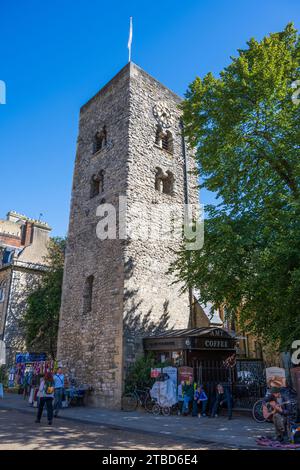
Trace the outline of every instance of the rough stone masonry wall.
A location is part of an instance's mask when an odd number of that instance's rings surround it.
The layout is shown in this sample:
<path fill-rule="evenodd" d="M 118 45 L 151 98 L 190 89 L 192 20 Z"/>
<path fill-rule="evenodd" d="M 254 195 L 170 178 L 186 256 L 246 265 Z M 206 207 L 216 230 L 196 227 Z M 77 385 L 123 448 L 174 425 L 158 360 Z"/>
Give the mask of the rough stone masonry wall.
<path fill-rule="evenodd" d="M 179 97 L 135 65 L 131 63 L 130 94 L 129 167 L 127 196 L 128 200 L 127 222 L 146 226 L 150 216 L 150 211 L 154 208 L 157 218 L 151 220 L 151 227 L 159 228 L 159 222 L 167 220 L 170 207 L 176 205 L 181 210 L 185 201 L 184 160 L 180 122 Z M 141 240 L 131 239 L 126 248 L 125 302 L 124 315 L 124 361 L 125 371 L 142 351 L 142 337 L 168 329 L 188 328 L 190 317 L 188 293 L 180 295 L 181 284 L 173 285 L 174 277 L 167 273 L 171 263 L 175 258 L 174 250 L 179 249 L 180 241 L 160 238 L 157 240 Z M 173 138 L 173 155 L 155 145 L 157 122 L 153 114 L 153 107 L 162 101 L 172 113 L 172 124 L 170 128 Z M 159 193 L 155 188 L 155 177 L 156 167 L 160 167 L 164 172 L 171 171 L 175 178 L 173 195 Z M 192 203 L 198 204 L 198 194 L 196 178 L 189 175 L 190 199 Z M 190 170 L 195 166 L 190 157 Z M 135 210 L 137 204 L 141 204 L 140 210 Z M 162 232 L 166 232 L 166 227 L 162 226 Z"/>
<path fill-rule="evenodd" d="M 96 236 L 96 210 L 102 199 L 118 208 L 118 198 L 121 194 L 127 198 L 126 220 L 129 225 L 135 218 L 143 226 L 141 214 L 134 214 L 133 207 L 136 202 L 144 204 L 150 208 L 157 202 L 184 204 L 184 172 L 181 136 L 179 132 L 179 98 L 137 67 L 130 63 L 81 109 L 79 134 L 73 183 L 70 218 L 63 287 L 58 344 L 58 358 L 79 382 L 89 384 L 93 389 L 92 401 L 96 405 L 120 408 L 125 368 L 141 351 L 141 337 L 168 328 L 183 328 L 188 326 L 189 318 L 188 294 L 179 297 L 179 287 L 170 286 L 173 279 L 164 274 L 174 257 L 173 250 L 178 244 L 127 239 L 108 240 L 100 241 Z M 174 155 L 170 156 L 154 145 L 156 129 L 156 122 L 152 114 L 153 104 L 165 99 L 174 114 Z M 176 182 L 175 196 L 158 195 L 154 188 L 156 166 L 173 172 Z M 83 296 L 85 279 L 93 274 L 94 278 L 92 309 L 90 313 L 83 313 Z M 90 199 L 90 186 L 91 176 L 104 169 L 104 192 Z M 96 131 L 100 131 L 106 125 L 108 144 L 97 153 L 93 154 L 93 141 Z"/>
<path fill-rule="evenodd" d="M 128 145 L 129 91 L 129 78 L 128 67 L 125 67 L 118 75 L 81 109 L 79 134 L 73 184 L 70 219 L 66 257 L 58 343 L 58 357 L 79 382 L 92 386 L 93 390 L 92 400 L 95 405 L 114 407 L 120 407 L 122 383 L 123 326 L 122 322 L 124 282 L 124 273 L 123 240 L 99 240 L 96 235 L 96 226 L 99 219 L 96 215 L 96 210 L 102 200 L 113 204 L 118 208 L 118 197 L 125 194 L 126 184 Z M 85 280 L 90 275 L 94 276 L 92 307 L 91 313 L 83 313 L 83 293 Z M 104 192 L 90 199 L 90 183 L 92 176 L 104 169 Z M 107 145 L 94 155 L 93 144 L 95 133 L 101 130 L 105 124 L 107 131 Z"/>

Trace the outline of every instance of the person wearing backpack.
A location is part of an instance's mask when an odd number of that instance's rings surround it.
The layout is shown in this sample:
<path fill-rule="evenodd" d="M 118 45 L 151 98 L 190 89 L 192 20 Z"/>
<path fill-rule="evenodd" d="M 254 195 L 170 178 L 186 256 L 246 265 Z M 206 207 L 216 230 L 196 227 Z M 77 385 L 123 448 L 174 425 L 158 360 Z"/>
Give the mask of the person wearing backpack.
<path fill-rule="evenodd" d="M 53 373 L 47 372 L 41 380 L 38 393 L 39 399 L 39 403 L 37 417 L 35 422 L 40 423 L 44 407 L 46 404 L 47 412 L 48 424 L 52 426 L 53 414 L 53 409 L 54 387 L 54 382 L 52 374 Z"/>

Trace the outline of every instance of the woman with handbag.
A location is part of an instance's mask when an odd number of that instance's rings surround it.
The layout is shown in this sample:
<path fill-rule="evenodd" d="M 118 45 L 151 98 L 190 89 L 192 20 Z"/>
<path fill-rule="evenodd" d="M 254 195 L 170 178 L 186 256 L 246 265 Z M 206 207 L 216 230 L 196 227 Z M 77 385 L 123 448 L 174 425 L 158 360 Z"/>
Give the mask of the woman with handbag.
<path fill-rule="evenodd" d="M 40 422 L 45 404 L 46 404 L 47 412 L 48 424 L 51 425 L 53 418 L 53 409 L 54 387 L 54 382 L 52 374 L 53 373 L 47 372 L 41 380 L 38 393 L 39 399 L 39 403 L 37 416 L 36 423 L 40 423 Z"/>

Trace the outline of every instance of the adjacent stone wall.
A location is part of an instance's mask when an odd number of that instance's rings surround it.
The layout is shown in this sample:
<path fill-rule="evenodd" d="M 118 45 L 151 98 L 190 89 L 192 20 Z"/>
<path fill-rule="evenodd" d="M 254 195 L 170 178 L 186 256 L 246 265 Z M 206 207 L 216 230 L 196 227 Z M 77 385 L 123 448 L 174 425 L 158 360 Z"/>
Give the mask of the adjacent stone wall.
<path fill-rule="evenodd" d="M 37 286 L 43 272 L 30 270 L 22 268 L 9 266 L 11 267 L 0 271 L 0 281 L 5 278 L 6 284 L 6 290 L 4 303 L 0 303 L 0 335 L 4 334 L 3 338 L 6 345 L 6 362 L 8 366 L 15 364 L 15 354 L 18 352 L 26 352 L 25 334 L 23 324 L 23 320 L 27 305 L 27 300 L 28 296 Z"/>
<path fill-rule="evenodd" d="M 6 313 L 8 304 L 9 292 L 10 283 L 11 277 L 11 268 L 8 268 L 0 270 L 0 287 L 5 288 L 4 297 L 3 301 L 0 302 L 0 339 L 4 339 L 3 337 L 6 318 Z"/>

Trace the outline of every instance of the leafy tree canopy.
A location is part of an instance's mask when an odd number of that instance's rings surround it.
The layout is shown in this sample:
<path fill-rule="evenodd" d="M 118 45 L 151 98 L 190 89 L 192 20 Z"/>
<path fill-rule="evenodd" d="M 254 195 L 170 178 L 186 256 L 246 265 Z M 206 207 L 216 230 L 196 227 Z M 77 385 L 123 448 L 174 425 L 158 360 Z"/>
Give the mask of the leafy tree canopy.
<path fill-rule="evenodd" d="M 45 260 L 48 266 L 48 270 L 43 275 L 37 287 L 30 293 L 27 303 L 27 307 L 24 318 L 24 325 L 27 348 L 32 351 L 42 351 L 47 353 L 50 357 L 55 358 L 56 352 L 57 337 L 62 287 L 64 260 L 65 246 L 66 240 L 58 237 L 50 240 L 48 248 L 48 254 Z"/>
<path fill-rule="evenodd" d="M 299 36 L 291 23 L 282 32 L 271 34 L 259 42 L 251 38 L 246 49 L 238 50 L 238 56 L 231 58 L 231 63 L 215 78 L 210 72 L 202 79 L 196 78 L 189 88 L 182 106 L 186 138 L 195 152 L 201 187 L 216 192 L 216 205 L 206 206 L 205 237 L 203 249 L 191 252 L 181 251 L 172 268 L 188 287 L 200 288 L 202 302 L 212 302 L 214 308 L 223 307 L 229 316 L 239 319 L 240 326 L 283 349 L 289 348 L 292 340 L 300 337 L 300 196 L 299 187 L 300 175 L 299 142 L 300 105 L 293 99 L 294 85 L 300 87 L 299 55 L 300 49 Z"/>

